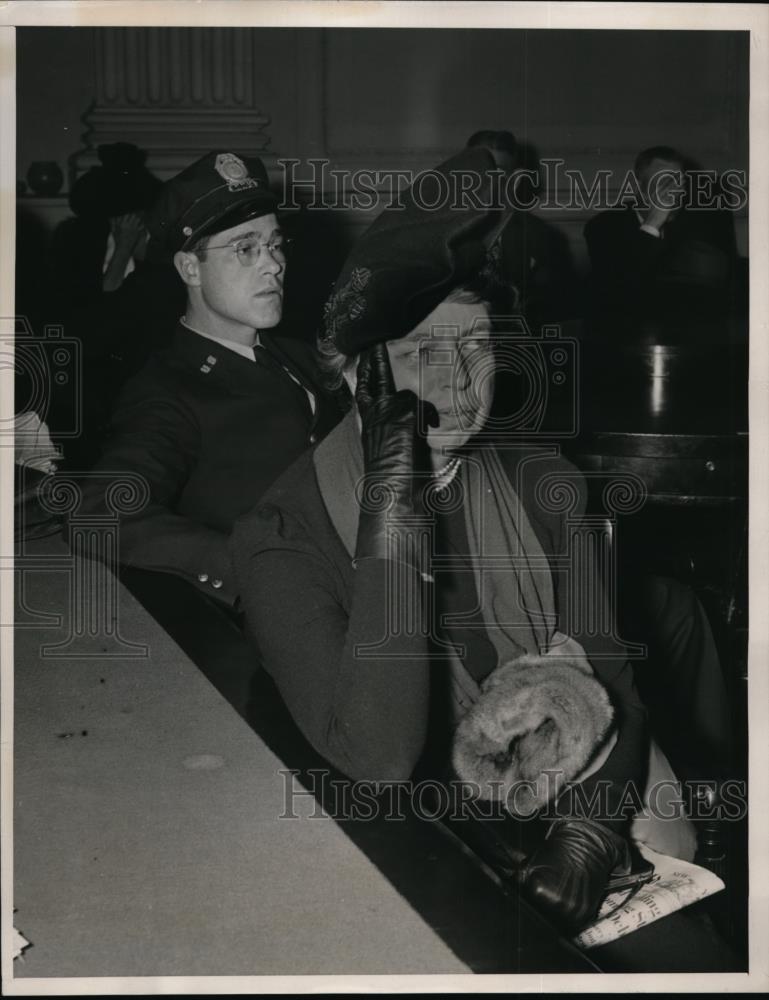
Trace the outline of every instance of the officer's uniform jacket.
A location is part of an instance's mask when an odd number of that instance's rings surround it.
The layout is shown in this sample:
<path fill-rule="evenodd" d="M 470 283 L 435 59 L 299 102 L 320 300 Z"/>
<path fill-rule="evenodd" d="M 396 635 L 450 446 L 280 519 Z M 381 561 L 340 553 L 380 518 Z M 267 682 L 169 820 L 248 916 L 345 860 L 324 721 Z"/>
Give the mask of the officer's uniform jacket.
<path fill-rule="evenodd" d="M 228 553 L 228 538 L 234 519 L 251 508 L 283 470 L 334 426 L 340 416 L 335 402 L 319 386 L 310 347 L 298 339 L 261 333 L 255 362 L 179 324 L 171 347 L 155 356 L 125 385 L 112 416 L 112 438 L 89 480 L 84 507 L 91 512 L 107 507 L 107 484 L 128 474 L 145 480 L 149 498 L 140 511 L 121 514 L 118 554 L 120 564 L 181 575 L 211 595 L 233 604 L 236 597 Z M 307 392 L 314 398 L 314 411 Z"/>

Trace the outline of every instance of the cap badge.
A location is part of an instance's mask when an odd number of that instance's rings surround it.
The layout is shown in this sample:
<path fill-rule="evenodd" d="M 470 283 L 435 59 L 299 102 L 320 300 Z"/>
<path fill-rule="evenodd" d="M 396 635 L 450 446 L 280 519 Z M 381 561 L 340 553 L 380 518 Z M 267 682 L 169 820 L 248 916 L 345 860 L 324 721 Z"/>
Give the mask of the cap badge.
<path fill-rule="evenodd" d="M 222 153 L 217 156 L 214 167 L 217 172 L 227 184 L 228 188 L 232 192 L 260 186 L 258 180 L 250 176 L 247 168 L 243 161 L 236 155 L 232 153 Z"/>

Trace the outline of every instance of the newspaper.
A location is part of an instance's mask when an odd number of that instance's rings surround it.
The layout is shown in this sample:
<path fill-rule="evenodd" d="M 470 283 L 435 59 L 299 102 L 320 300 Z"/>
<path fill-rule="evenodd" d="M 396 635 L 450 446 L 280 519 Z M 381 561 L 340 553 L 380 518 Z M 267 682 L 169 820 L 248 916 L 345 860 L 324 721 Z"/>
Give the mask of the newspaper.
<path fill-rule="evenodd" d="M 718 876 L 703 867 L 655 852 L 644 845 L 639 848 L 645 858 L 654 865 L 655 871 L 652 881 L 633 894 L 626 890 L 609 895 L 602 905 L 598 919 L 575 938 L 575 943 L 584 949 L 604 945 L 723 889 L 725 884 Z"/>

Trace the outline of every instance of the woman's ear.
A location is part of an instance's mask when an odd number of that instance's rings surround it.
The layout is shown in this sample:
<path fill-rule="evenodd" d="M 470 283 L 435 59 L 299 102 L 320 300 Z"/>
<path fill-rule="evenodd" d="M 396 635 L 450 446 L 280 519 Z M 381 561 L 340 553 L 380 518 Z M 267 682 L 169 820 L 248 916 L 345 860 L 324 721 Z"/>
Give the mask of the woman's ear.
<path fill-rule="evenodd" d="M 182 251 L 177 251 L 174 256 L 173 260 L 175 268 L 186 285 L 196 287 L 200 285 L 200 262 L 198 258 L 194 253 Z"/>

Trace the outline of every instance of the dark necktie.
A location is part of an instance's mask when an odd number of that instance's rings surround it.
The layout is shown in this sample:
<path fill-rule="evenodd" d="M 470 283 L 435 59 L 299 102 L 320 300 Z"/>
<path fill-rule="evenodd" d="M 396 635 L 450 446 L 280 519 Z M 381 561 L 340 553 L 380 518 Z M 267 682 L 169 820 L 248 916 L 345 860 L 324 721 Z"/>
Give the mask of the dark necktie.
<path fill-rule="evenodd" d="M 262 345 L 256 344 L 253 349 L 256 362 L 279 375 L 283 382 L 289 384 L 295 395 L 300 398 L 303 407 L 312 417 L 312 409 L 306 391 L 300 382 Z"/>

